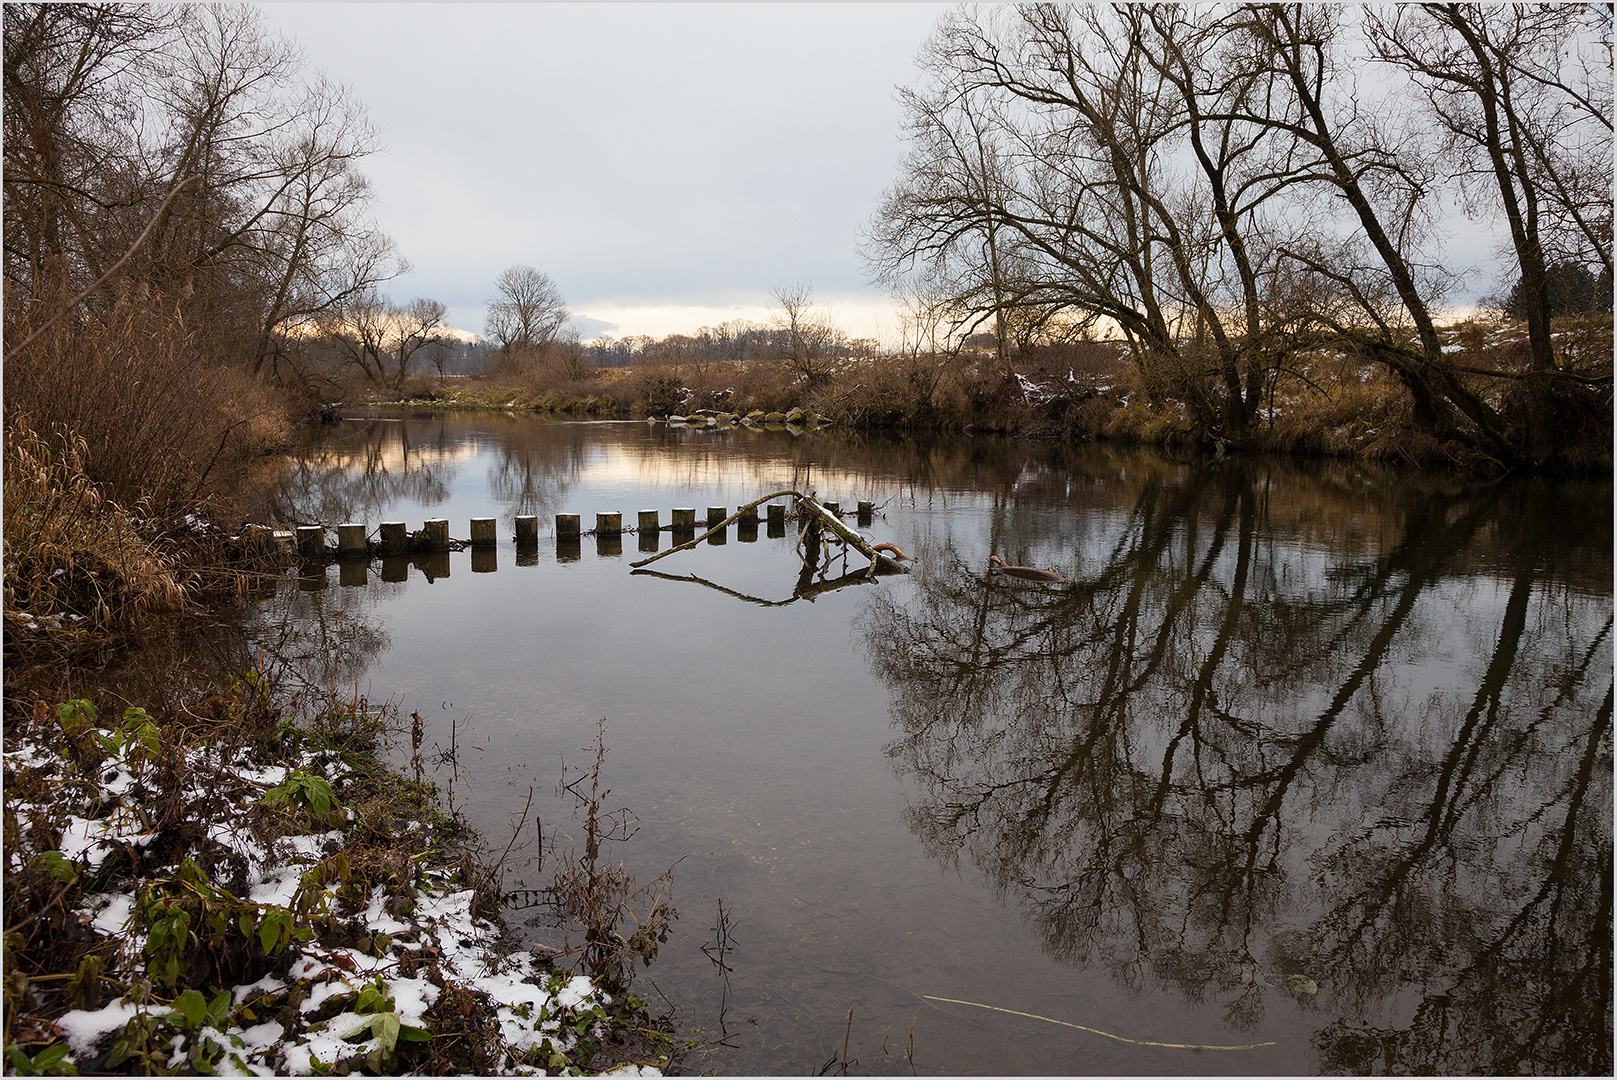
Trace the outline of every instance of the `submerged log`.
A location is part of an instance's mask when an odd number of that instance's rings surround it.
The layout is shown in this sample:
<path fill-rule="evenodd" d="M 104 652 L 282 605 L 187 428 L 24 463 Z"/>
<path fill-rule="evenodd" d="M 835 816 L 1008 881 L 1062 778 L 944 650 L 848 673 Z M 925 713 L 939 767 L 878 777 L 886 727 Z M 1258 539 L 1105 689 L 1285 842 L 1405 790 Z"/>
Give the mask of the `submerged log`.
<path fill-rule="evenodd" d="M 997 556 L 990 556 L 990 575 L 1001 575 L 1029 581 L 1052 583 L 1064 583 L 1067 579 L 1052 567 L 1040 568 L 1010 565 Z"/>

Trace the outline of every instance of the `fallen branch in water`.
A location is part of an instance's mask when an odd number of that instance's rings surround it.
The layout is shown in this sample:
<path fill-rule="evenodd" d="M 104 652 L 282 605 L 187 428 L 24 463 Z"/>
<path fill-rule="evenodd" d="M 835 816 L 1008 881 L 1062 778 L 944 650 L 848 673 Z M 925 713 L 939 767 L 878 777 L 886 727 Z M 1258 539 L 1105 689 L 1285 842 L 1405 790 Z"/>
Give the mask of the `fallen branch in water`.
<path fill-rule="evenodd" d="M 1182 1044 L 1131 1039 L 1084 1026 L 1033 1014 L 959 999 L 953 999 L 928 995 L 920 995 L 927 1000 L 967 1005 L 1070 1027 L 1132 1045 L 1180 1049 L 1209 1050 L 1246 1050 L 1276 1045 L 1273 1041 L 1254 1044 L 1232 1045 Z"/>
<path fill-rule="evenodd" d="M 739 507 L 737 511 L 699 536 L 645 559 L 630 564 L 635 571 L 676 552 L 693 548 L 709 537 L 721 532 L 744 514 L 773 499 L 784 496 L 795 497 L 800 512 L 805 510 L 841 541 L 853 547 L 870 560 L 873 572 L 877 569 L 886 572 L 908 572 L 908 568 L 900 561 L 878 551 L 860 534 L 846 526 L 838 517 L 814 500 L 793 489 L 786 489 L 769 494 Z"/>
<path fill-rule="evenodd" d="M 715 535 L 740 518 L 742 514 L 759 506 L 772 499 L 789 495 L 801 500 L 802 496 L 792 488 L 771 493 L 752 502 L 738 507 L 737 511 L 699 536 L 645 559 L 630 564 L 632 569 L 639 569 L 676 552 L 693 548 L 710 536 Z"/>
<path fill-rule="evenodd" d="M 872 567 L 888 571 L 907 573 L 908 569 L 903 563 L 874 549 L 862 535 L 845 525 L 841 520 L 812 498 L 799 496 L 799 509 L 807 509 L 823 526 L 840 540 L 853 547 L 870 560 Z"/>

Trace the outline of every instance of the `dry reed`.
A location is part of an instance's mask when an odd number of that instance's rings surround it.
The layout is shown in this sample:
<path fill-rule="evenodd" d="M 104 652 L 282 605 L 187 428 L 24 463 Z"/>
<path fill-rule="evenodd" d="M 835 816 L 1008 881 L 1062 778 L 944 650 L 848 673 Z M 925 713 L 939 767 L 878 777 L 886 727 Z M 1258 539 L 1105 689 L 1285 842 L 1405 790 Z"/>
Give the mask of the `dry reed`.
<path fill-rule="evenodd" d="M 69 640 L 83 633 L 102 633 L 137 626 L 156 613 L 187 607 L 189 598 L 172 545 L 143 533 L 135 514 L 107 497 L 85 472 L 86 440 L 60 431 L 48 438 L 33 431 L 28 418 L 18 416 L 8 426 L 5 442 L 4 495 L 4 617 L 8 639 L 19 631 Z"/>

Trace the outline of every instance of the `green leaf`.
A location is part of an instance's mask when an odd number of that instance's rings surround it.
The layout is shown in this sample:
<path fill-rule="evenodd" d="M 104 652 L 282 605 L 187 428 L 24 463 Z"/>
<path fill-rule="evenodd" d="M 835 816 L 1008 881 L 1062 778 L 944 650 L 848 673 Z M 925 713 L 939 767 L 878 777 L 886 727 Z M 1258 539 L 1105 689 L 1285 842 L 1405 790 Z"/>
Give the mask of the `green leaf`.
<path fill-rule="evenodd" d="M 200 1026 L 208 1011 L 208 1005 L 201 992 L 195 989 L 189 989 L 172 1002 L 172 1008 L 186 1022 L 186 1026 L 194 1028 Z"/>
<path fill-rule="evenodd" d="M 51 876 L 64 885 L 71 885 L 79 876 L 73 863 L 60 851 L 53 850 L 39 853 L 36 860 Z"/>
<path fill-rule="evenodd" d="M 265 912 L 259 923 L 258 930 L 262 952 L 273 957 L 277 951 L 282 938 L 283 929 L 291 924 L 291 912 L 285 908 L 275 907 Z"/>
<path fill-rule="evenodd" d="M 72 699 L 59 706 L 57 710 L 57 722 L 68 736 L 74 736 L 96 725 L 97 721 L 96 711 L 90 701 L 83 699 Z"/>
<path fill-rule="evenodd" d="M 373 1029 L 380 1041 L 379 1047 L 384 1055 L 390 1055 L 393 1051 L 399 1037 L 402 1025 L 397 1013 L 390 1011 L 376 1014 L 372 1021 Z"/>
<path fill-rule="evenodd" d="M 231 991 L 223 989 L 209 1004 L 207 1008 L 207 1019 L 211 1027 L 223 1029 L 225 1020 L 229 1014 L 233 998 Z"/>
<path fill-rule="evenodd" d="M 432 1038 L 432 1034 L 429 1030 L 411 1025 L 401 1024 L 399 1036 L 407 1041 L 418 1042 L 428 1041 Z"/>

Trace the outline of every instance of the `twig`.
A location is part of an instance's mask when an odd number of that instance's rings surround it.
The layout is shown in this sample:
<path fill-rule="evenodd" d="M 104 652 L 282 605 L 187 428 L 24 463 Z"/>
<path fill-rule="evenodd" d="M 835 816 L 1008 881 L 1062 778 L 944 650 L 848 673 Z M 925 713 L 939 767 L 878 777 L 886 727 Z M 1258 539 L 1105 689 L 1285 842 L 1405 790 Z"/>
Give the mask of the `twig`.
<path fill-rule="evenodd" d="M 1033 1014 L 959 999 L 953 999 L 922 994 L 928 1000 L 967 1005 L 1070 1027 L 1128 1044 L 1164 1048 L 1207 1050 L 1246 1050 L 1276 1045 L 1274 1041 L 1245 1045 L 1216 1045 L 1171 1043 L 1131 1039 L 1084 1026 Z"/>

